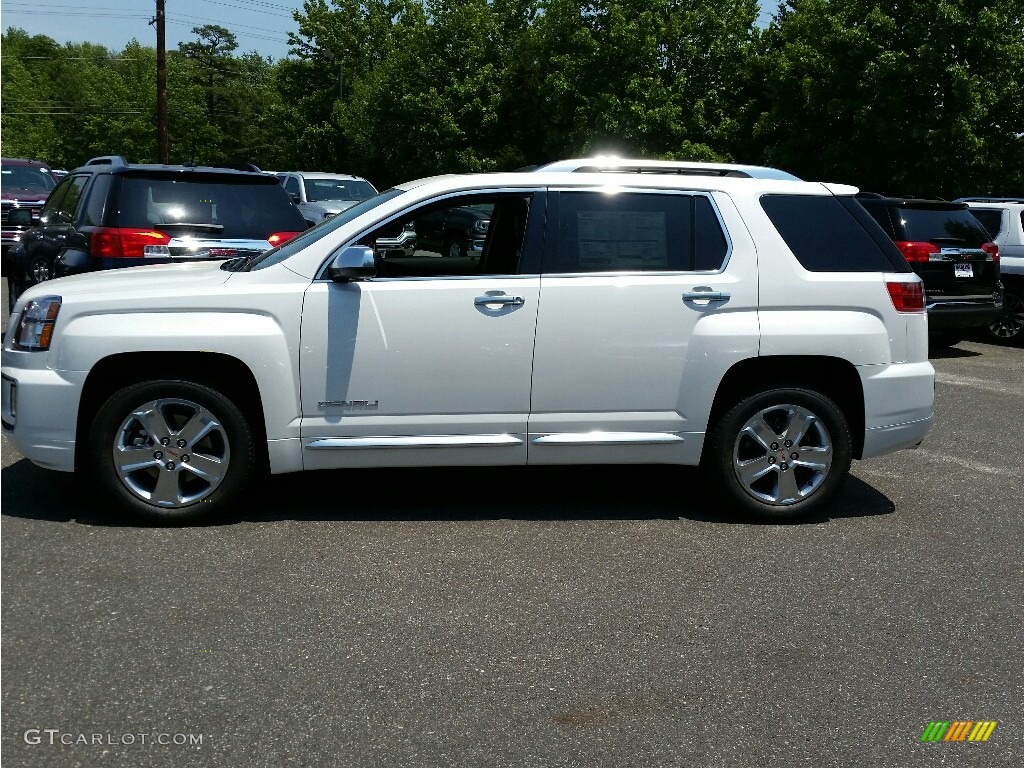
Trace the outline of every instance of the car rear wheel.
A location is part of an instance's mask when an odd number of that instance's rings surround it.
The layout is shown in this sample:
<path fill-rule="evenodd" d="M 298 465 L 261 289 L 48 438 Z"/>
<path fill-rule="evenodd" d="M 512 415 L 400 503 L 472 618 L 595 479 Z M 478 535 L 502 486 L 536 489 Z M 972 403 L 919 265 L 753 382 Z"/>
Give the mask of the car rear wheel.
<path fill-rule="evenodd" d="M 206 386 L 183 381 L 148 381 L 123 388 L 110 397 L 96 413 L 84 463 L 90 479 L 121 506 L 150 521 L 191 521 L 221 510 L 237 499 L 254 476 L 256 458 L 252 432 L 244 414 L 225 396 Z"/>
<path fill-rule="evenodd" d="M 1004 295 L 1003 311 L 1001 315 L 987 327 L 990 338 L 1002 343 L 1019 343 L 1024 342 L 1024 294 L 1019 293 L 1015 290 L 1005 290 Z"/>
<path fill-rule="evenodd" d="M 818 511 L 834 497 L 849 470 L 852 454 L 852 442 L 847 422 L 839 406 L 822 394 L 802 388 L 779 388 L 748 396 L 739 402 L 722 417 L 712 431 L 706 453 L 710 471 L 720 488 L 738 508 L 759 520 L 769 522 L 796 522 Z"/>

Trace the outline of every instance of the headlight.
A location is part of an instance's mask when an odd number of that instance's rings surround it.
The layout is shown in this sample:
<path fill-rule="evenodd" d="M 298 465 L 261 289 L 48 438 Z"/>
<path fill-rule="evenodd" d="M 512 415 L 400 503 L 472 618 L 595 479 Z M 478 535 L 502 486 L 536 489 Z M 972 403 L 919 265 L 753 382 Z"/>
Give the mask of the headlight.
<path fill-rule="evenodd" d="M 487 232 L 489 225 L 489 220 L 478 220 L 474 222 L 472 228 L 473 232 L 482 234 Z"/>
<path fill-rule="evenodd" d="M 62 299 L 58 296 L 44 296 L 27 302 L 21 313 L 14 339 L 14 348 L 32 351 L 49 349 L 55 324 L 61 305 Z"/>

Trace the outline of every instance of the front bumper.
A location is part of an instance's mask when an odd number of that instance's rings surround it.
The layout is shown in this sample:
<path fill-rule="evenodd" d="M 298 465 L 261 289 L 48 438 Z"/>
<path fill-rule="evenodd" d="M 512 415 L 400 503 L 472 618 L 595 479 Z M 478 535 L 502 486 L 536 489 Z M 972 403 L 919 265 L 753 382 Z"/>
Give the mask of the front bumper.
<path fill-rule="evenodd" d="M 2 399 L 0 411 L 4 431 L 19 452 L 34 463 L 45 468 L 70 472 L 74 470 L 77 417 L 81 395 L 87 372 L 56 371 L 45 367 L 46 353 L 39 352 L 33 353 L 5 349 L 2 354 Z"/>

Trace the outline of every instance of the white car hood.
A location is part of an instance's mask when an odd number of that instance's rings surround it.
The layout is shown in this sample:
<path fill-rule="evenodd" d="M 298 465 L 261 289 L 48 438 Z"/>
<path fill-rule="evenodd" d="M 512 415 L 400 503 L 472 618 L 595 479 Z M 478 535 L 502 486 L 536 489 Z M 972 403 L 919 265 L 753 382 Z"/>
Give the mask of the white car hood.
<path fill-rule="evenodd" d="M 191 293 L 196 290 L 221 285 L 231 278 L 234 273 L 219 269 L 224 261 L 200 261 L 105 270 L 46 281 L 30 288 L 19 299 L 19 304 L 30 298 L 51 295 L 59 295 L 65 300 L 76 298 L 95 299 L 128 295 L 139 298 L 151 293 L 162 296 Z"/>

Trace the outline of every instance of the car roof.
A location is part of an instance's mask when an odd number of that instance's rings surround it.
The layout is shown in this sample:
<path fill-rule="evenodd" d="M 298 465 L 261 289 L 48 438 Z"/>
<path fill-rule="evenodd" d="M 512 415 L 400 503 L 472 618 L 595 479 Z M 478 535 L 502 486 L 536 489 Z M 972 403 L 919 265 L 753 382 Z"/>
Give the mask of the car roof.
<path fill-rule="evenodd" d="M 45 163 L 41 161 L 32 159 L 12 158 L 4 157 L 0 159 L 1 164 L 16 166 L 31 167 L 38 167 L 50 170 L 50 167 Z"/>
<path fill-rule="evenodd" d="M 278 172 L 278 175 L 291 174 L 298 175 L 304 178 L 315 179 L 329 179 L 360 180 L 364 182 L 365 178 L 349 174 L 322 172 L 290 171 L 288 172 Z"/>

